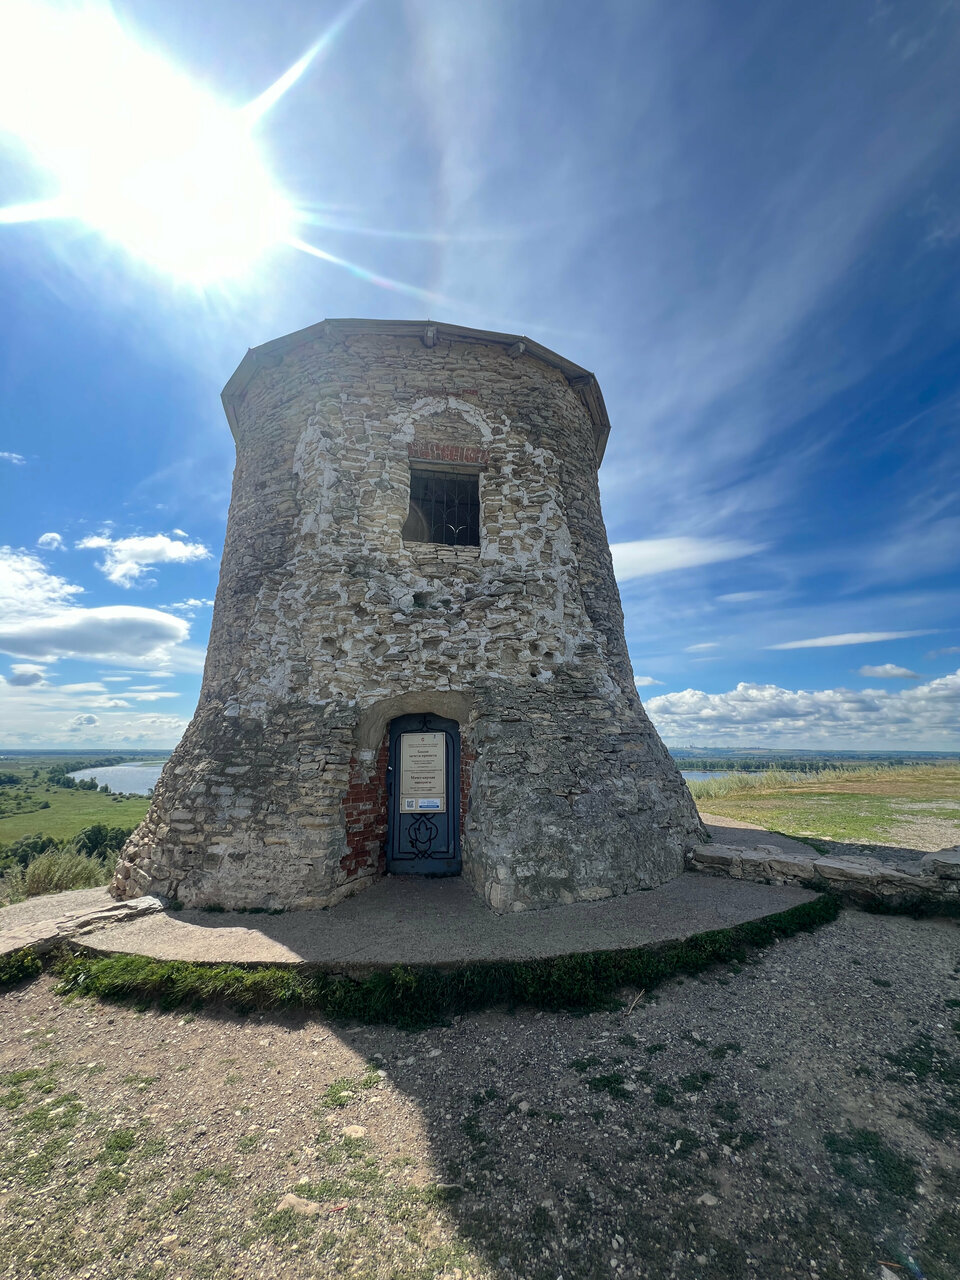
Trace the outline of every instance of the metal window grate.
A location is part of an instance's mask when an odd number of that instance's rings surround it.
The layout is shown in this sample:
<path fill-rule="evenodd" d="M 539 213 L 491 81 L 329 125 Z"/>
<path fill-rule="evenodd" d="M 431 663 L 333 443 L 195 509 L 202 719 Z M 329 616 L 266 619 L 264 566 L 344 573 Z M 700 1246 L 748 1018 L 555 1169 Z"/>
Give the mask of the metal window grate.
<path fill-rule="evenodd" d="M 479 478 L 478 474 L 411 468 L 410 501 L 410 512 L 403 530 L 404 540 L 435 543 L 453 546 L 479 546 L 480 507 L 479 492 Z"/>

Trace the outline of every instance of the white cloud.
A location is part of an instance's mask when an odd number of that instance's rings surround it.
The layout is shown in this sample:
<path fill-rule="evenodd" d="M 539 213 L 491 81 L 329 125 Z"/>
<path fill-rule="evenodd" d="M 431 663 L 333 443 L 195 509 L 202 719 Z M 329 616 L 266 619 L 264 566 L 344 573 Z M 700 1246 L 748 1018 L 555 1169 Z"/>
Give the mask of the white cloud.
<path fill-rule="evenodd" d="M 611 544 L 611 550 L 616 578 L 621 582 L 666 572 L 737 559 L 763 550 L 763 545 L 735 539 L 724 539 L 701 537 L 674 537 L 669 538 L 638 540 Z"/>
<path fill-rule="evenodd" d="M 864 677 L 871 678 L 892 679 L 896 678 L 905 679 L 922 679 L 920 675 L 904 667 L 889 663 L 873 666 L 865 665 L 859 668 L 858 674 Z"/>
<path fill-rule="evenodd" d="M 43 612 L 49 612 L 72 603 L 72 597 L 82 592 L 82 587 L 69 584 L 66 580 L 50 573 L 39 558 L 32 553 L 5 546 L 0 548 L 0 625 L 12 619 L 31 616 Z"/>
<path fill-rule="evenodd" d="M 173 649 L 188 638 L 189 625 L 183 620 L 156 610 L 127 606 L 110 606 L 90 609 L 73 608 L 9 622 L 0 621 L 0 650 L 16 655 L 48 662 L 62 657 L 124 663 L 140 660 L 153 664 L 158 660 L 171 658 Z"/>
<path fill-rule="evenodd" d="M 790 691 L 777 686 L 742 683 L 727 693 L 711 694 L 692 689 L 651 698 L 645 706 L 659 733 L 670 741 L 702 744 L 777 745 L 894 748 L 898 746 L 960 748 L 960 670 L 953 674 L 900 691 L 831 689 L 810 691 Z"/>
<path fill-rule="evenodd" d="M 100 724 L 99 718 L 92 714 L 79 714 L 71 719 L 65 727 L 71 732 L 77 732 L 89 727 L 96 726 Z"/>
<path fill-rule="evenodd" d="M 32 664 L 15 664 L 11 665 L 12 674 L 9 678 L 9 684 L 16 687 L 31 687 L 43 684 L 46 673 L 44 666 Z"/>
<path fill-rule="evenodd" d="M 766 646 L 768 650 L 781 650 L 842 646 L 893 640 L 933 634 L 928 630 L 914 630 L 911 631 L 863 632 L 838 634 L 782 643 Z"/>
<path fill-rule="evenodd" d="M 205 598 L 188 598 L 188 599 L 170 604 L 164 607 L 171 610 L 184 613 L 186 616 L 193 617 L 197 609 L 211 607 L 214 605 L 214 600 Z"/>
<path fill-rule="evenodd" d="M 24 465 L 26 460 L 23 456 L 17 453 L 5 451 L 0 451 L 0 460 L 6 461 L 16 465 Z"/>
<path fill-rule="evenodd" d="M 64 548 L 64 543 L 61 535 L 55 532 L 48 532 L 41 535 L 37 541 L 37 546 L 46 549 L 58 550 Z"/>
<path fill-rule="evenodd" d="M 102 678 L 105 683 L 121 683 L 129 681 L 132 678 L 128 675 L 112 676 L 103 675 Z"/>
<path fill-rule="evenodd" d="M 721 602 L 728 603 L 744 603 L 759 599 L 770 593 L 763 591 L 743 591 L 723 594 L 717 596 L 716 599 Z"/>
<path fill-rule="evenodd" d="M 83 589 L 48 571 L 39 558 L 30 552 L 0 546 L 0 651 L 42 663 L 67 658 L 155 667 L 159 663 L 171 669 L 193 671 L 202 669 L 203 654 L 183 646 L 189 635 L 189 622 L 159 610 L 128 606 L 84 608 L 73 603 L 73 597 Z"/>
<path fill-rule="evenodd" d="M 649 676 L 636 676 L 634 679 L 634 683 L 637 688 L 647 687 L 655 685 L 662 685 L 664 682 Z"/>
<path fill-rule="evenodd" d="M 109 580 L 117 585 L 128 588 L 150 568 L 167 563 L 187 563 L 211 558 L 211 552 L 202 544 L 174 539 L 162 534 L 150 536 L 134 536 L 114 540 L 104 535 L 87 537 L 75 545 L 82 549 L 99 549 L 104 551 L 104 559 L 98 565 Z"/>
<path fill-rule="evenodd" d="M 703 642 L 686 646 L 683 652 L 692 653 L 705 651 L 719 647 L 717 642 Z"/>

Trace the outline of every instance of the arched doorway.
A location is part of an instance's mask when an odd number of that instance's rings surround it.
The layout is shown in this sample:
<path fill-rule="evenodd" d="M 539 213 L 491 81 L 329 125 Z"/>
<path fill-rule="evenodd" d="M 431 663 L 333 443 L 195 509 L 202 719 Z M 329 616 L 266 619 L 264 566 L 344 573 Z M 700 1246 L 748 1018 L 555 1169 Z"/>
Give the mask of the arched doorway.
<path fill-rule="evenodd" d="M 389 874 L 417 874 L 431 876 L 459 875 L 462 869 L 460 843 L 460 731 L 458 721 L 426 713 L 397 716 L 390 724 L 389 761 L 387 773 L 388 823 L 386 869 Z"/>

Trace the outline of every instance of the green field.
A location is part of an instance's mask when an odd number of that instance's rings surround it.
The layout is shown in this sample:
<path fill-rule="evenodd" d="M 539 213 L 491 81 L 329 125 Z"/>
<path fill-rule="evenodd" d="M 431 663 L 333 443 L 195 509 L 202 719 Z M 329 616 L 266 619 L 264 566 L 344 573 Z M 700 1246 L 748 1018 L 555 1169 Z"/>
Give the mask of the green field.
<path fill-rule="evenodd" d="M 845 771 L 830 769 L 805 776 L 792 776 L 776 771 L 689 783 L 701 812 L 724 816 L 790 835 L 861 844 L 886 844 L 920 848 L 941 848 L 960 841 L 960 766 L 949 764 Z"/>
<path fill-rule="evenodd" d="M 22 836 L 39 833 L 61 839 L 69 839 L 85 828 L 99 822 L 112 827 L 132 827 L 138 824 L 145 815 L 150 802 L 150 796 L 117 797 L 94 792 L 40 787 L 32 790 L 31 794 L 49 802 L 50 808 L 25 810 L 0 817 L 0 844 L 7 844 Z"/>
<path fill-rule="evenodd" d="M 51 753 L 0 755 L 0 846 L 7 845 L 24 836 L 43 835 L 62 841 L 71 839 L 84 829 L 99 823 L 114 828 L 133 828 L 143 819 L 150 802 L 150 796 L 111 794 L 59 784 L 63 773 L 107 763 L 132 763 L 158 759 L 157 753 L 132 753 L 128 755 L 95 753 Z"/>

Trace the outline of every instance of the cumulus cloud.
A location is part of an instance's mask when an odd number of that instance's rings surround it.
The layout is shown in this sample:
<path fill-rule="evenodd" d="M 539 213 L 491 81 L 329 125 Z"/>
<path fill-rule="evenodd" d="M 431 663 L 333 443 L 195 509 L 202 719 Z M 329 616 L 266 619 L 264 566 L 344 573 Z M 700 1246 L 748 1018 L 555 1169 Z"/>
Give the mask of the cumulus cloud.
<path fill-rule="evenodd" d="M 885 641 L 933 634 L 928 630 L 913 630 L 909 631 L 861 632 L 831 635 L 781 643 L 767 646 L 770 650 L 783 650 L 807 648 L 833 647 Z"/>
<path fill-rule="evenodd" d="M 7 461 L 14 465 L 25 465 L 26 459 L 21 455 L 14 452 L 4 451 L 0 451 L 0 460 Z"/>
<path fill-rule="evenodd" d="M 649 676 L 635 676 L 634 683 L 637 688 L 647 687 L 655 685 L 662 685 L 664 682 Z"/>
<path fill-rule="evenodd" d="M 71 584 L 61 577 L 50 573 L 40 559 L 32 553 L 3 546 L 0 550 L 0 620 L 6 622 L 12 619 L 51 611 L 71 603 L 74 596 L 82 592 L 82 588 Z"/>
<path fill-rule="evenodd" d="M 960 747 L 960 670 L 953 674 L 897 692 L 882 689 L 791 691 L 777 686 L 741 683 L 729 692 L 713 694 L 691 689 L 655 697 L 646 702 L 646 710 L 661 734 L 670 741 L 702 744 L 855 746 L 881 748 L 908 745 L 918 747 Z"/>
<path fill-rule="evenodd" d="M 638 540 L 611 544 L 615 574 L 619 582 L 623 582 L 660 573 L 737 559 L 764 550 L 763 545 L 740 540 L 699 537 L 675 537 L 669 538 Z"/>
<path fill-rule="evenodd" d="M 89 714 L 79 714 L 72 718 L 66 726 L 70 732 L 77 732 L 85 728 L 99 725 L 100 721 L 96 715 Z"/>
<path fill-rule="evenodd" d="M 44 666 L 32 664 L 12 664 L 11 669 L 12 673 L 9 678 L 9 684 L 16 687 L 29 687 L 43 684 L 46 673 Z"/>
<path fill-rule="evenodd" d="M 889 663 L 874 666 L 866 665 L 859 668 L 858 675 L 869 678 L 892 679 L 896 678 L 905 679 L 922 679 L 920 675 L 904 667 Z"/>
<path fill-rule="evenodd" d="M 158 534 L 115 539 L 102 535 L 87 537 L 76 544 L 77 548 L 103 550 L 104 558 L 97 565 L 110 581 L 127 589 L 150 568 L 169 563 L 187 563 L 211 558 L 211 553 L 204 545 Z"/>
<path fill-rule="evenodd" d="M 53 532 L 46 532 L 39 537 L 37 541 L 37 546 L 46 549 L 58 550 L 63 549 L 64 545 L 63 539 L 60 534 Z"/>
<path fill-rule="evenodd" d="M 195 610 L 203 608 L 212 607 L 214 604 L 214 600 L 205 598 L 188 598 L 188 599 L 170 604 L 164 607 L 170 610 L 183 613 L 189 617 L 195 616 Z"/>

